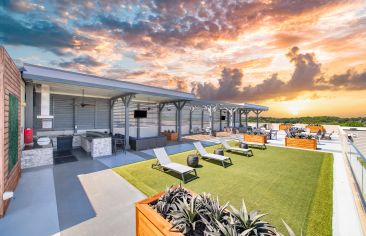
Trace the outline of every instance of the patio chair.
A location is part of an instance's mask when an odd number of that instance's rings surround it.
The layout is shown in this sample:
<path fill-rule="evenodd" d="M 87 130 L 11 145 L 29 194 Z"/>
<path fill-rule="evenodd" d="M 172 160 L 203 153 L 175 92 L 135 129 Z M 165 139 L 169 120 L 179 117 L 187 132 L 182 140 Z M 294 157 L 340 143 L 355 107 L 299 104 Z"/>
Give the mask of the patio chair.
<path fill-rule="evenodd" d="M 222 164 L 224 168 L 226 168 L 225 163 L 225 161 L 229 161 L 230 163 L 228 164 L 232 164 L 231 158 L 225 156 L 209 153 L 206 151 L 200 142 L 195 142 L 193 143 L 199 154 L 202 158 L 202 159 L 206 158 L 207 159 L 215 160 L 216 161 L 220 161 Z"/>
<path fill-rule="evenodd" d="M 334 131 L 330 132 L 332 133 L 323 133 L 321 139 L 324 140 L 331 140 L 331 136 L 333 135 Z"/>
<path fill-rule="evenodd" d="M 250 153 L 250 156 L 253 156 L 253 154 L 252 150 L 248 149 L 233 147 L 232 147 L 228 144 L 226 140 L 220 140 L 221 143 L 225 149 L 229 151 L 240 152 L 244 153 L 247 156 L 249 156 Z"/>
<path fill-rule="evenodd" d="M 155 148 L 157 149 L 153 149 L 153 150 L 158 161 L 157 163 L 152 165 L 152 168 L 161 169 L 165 172 L 166 169 L 177 173 L 181 175 L 183 182 L 186 183 L 186 181 L 183 175 L 192 172 L 194 172 L 196 178 L 198 177 L 195 169 L 178 163 L 172 162 L 169 157 L 164 148 Z"/>

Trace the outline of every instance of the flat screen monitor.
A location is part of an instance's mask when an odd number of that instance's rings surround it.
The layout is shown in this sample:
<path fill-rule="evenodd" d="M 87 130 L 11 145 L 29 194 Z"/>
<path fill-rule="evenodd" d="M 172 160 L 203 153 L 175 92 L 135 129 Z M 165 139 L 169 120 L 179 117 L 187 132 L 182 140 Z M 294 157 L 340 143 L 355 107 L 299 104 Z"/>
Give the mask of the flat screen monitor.
<path fill-rule="evenodd" d="M 147 111 L 145 110 L 134 110 L 134 118 L 147 118 Z"/>

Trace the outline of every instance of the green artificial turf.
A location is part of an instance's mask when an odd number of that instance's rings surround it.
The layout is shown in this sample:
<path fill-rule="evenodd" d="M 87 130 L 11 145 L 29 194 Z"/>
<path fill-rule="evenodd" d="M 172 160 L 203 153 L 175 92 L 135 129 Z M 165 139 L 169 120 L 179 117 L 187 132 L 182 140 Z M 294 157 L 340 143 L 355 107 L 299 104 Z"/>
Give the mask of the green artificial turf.
<path fill-rule="evenodd" d="M 222 204 L 228 201 L 235 207 L 239 207 L 243 198 L 249 209 L 257 209 L 271 214 L 265 217 L 283 233 L 287 232 L 282 224 L 281 219 L 287 222 L 299 236 L 301 230 L 308 235 L 332 235 L 332 219 L 333 159 L 331 154 L 318 152 L 276 147 L 268 147 L 268 150 L 261 150 L 253 149 L 254 157 L 249 157 L 225 151 L 225 155 L 232 158 L 233 165 L 226 168 L 217 163 L 200 160 L 201 167 L 196 169 L 199 177 L 183 186 L 197 193 L 207 192 L 219 197 Z M 151 195 L 161 191 L 167 187 L 181 182 L 178 177 L 150 168 L 157 160 L 150 160 L 115 168 L 113 170 L 126 179 L 146 195 Z M 175 162 L 186 164 L 186 156 L 195 151 L 190 151 L 169 156 Z M 213 152 L 218 145 L 206 148 L 209 152 Z"/>

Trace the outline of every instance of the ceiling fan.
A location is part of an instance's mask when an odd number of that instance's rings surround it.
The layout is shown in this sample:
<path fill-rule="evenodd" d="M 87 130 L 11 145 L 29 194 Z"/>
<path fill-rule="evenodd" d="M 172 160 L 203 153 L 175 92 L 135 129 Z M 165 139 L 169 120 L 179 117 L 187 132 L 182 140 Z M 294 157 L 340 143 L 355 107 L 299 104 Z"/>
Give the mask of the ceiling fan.
<path fill-rule="evenodd" d="M 82 101 L 79 105 L 83 108 L 87 106 L 97 106 L 95 104 L 87 103 L 84 102 L 84 89 L 82 89 Z"/>

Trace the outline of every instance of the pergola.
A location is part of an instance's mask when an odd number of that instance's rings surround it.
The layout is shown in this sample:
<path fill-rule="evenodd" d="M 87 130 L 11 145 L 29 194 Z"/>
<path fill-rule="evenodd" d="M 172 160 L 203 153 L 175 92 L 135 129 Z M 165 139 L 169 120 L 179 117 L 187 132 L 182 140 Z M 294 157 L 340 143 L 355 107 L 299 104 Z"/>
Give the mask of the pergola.
<path fill-rule="evenodd" d="M 158 134 L 161 134 L 162 120 L 162 112 L 165 106 L 174 106 L 176 110 L 176 130 L 178 133 L 178 141 L 182 140 L 182 109 L 189 106 L 190 113 L 189 126 L 191 131 L 192 123 L 192 112 L 198 108 L 208 111 L 209 115 L 211 130 L 214 130 L 214 113 L 226 111 L 230 117 L 228 126 L 232 128 L 235 121 L 235 113 L 239 113 L 240 121 L 242 125 L 242 115 L 245 114 L 245 124 L 247 127 L 248 119 L 248 115 L 251 111 L 257 115 L 257 128 L 258 126 L 258 118 L 260 113 L 268 110 L 268 107 L 251 104 L 234 104 L 224 103 L 220 101 L 209 101 L 196 98 L 193 94 L 172 90 L 165 89 L 108 78 L 45 67 L 28 64 L 24 64 L 22 71 L 22 76 L 26 83 L 26 91 L 27 103 L 33 103 L 33 92 L 36 86 L 43 86 L 42 93 L 45 91 L 45 96 L 42 95 L 42 99 L 49 98 L 50 94 L 61 94 L 73 96 L 79 96 L 82 90 L 86 97 L 98 97 L 110 100 L 110 131 L 113 134 L 113 116 L 115 104 L 122 101 L 124 108 L 124 120 L 125 144 L 127 149 L 129 148 L 130 108 L 133 101 L 138 107 L 141 102 L 150 104 L 157 107 L 157 118 Z M 26 106 L 26 114 L 25 119 L 26 127 L 33 127 L 33 106 Z M 137 118 L 136 129 L 136 139 L 140 138 L 140 122 Z M 202 129 L 203 127 L 203 111 L 202 113 Z M 222 128 L 220 121 L 220 129 Z"/>
<path fill-rule="evenodd" d="M 268 111 L 268 107 L 252 104 L 236 104 L 224 103 L 220 101 L 213 101 L 197 99 L 190 101 L 191 111 L 198 107 L 202 108 L 208 111 L 210 119 L 210 123 L 211 131 L 214 130 L 214 113 L 219 112 L 222 116 L 222 111 L 227 111 L 229 119 L 227 120 L 229 128 L 233 128 L 235 123 L 235 114 L 239 112 L 239 125 L 242 126 L 242 115 L 245 114 L 245 127 L 249 126 L 248 125 L 248 113 L 252 112 L 256 114 L 257 122 L 256 126 L 258 129 L 259 123 L 259 114 L 264 111 Z M 192 125 L 191 114 L 190 115 L 190 129 Z M 222 124 L 220 121 L 220 130 L 222 130 Z"/>

